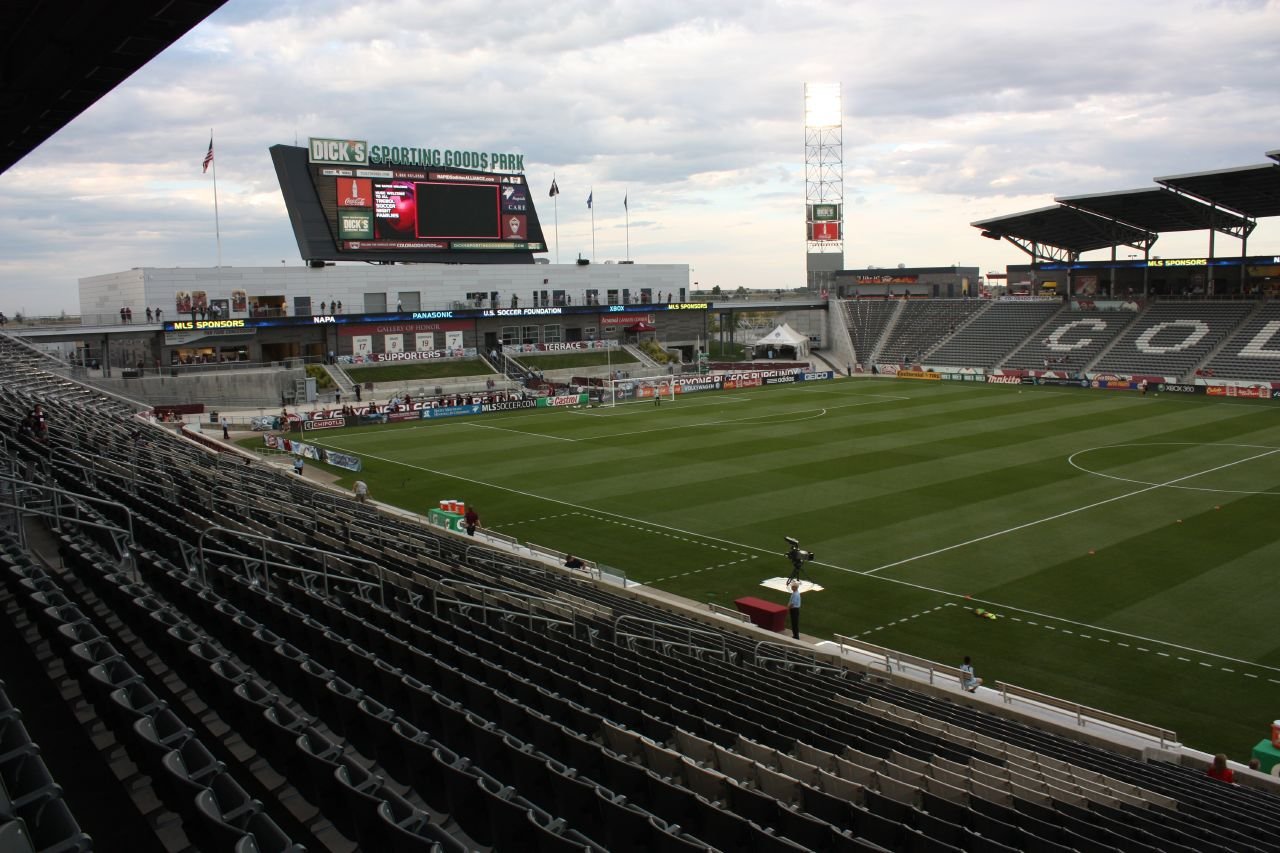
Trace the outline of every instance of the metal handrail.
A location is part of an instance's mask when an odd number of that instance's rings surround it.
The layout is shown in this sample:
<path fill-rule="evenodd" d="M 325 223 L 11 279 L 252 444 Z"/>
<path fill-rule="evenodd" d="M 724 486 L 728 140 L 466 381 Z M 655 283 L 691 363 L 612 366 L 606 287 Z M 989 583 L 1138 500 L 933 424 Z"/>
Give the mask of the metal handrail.
<path fill-rule="evenodd" d="M 722 632 L 697 628 L 629 615 L 624 615 L 614 619 L 613 628 L 615 644 L 622 645 L 624 639 L 629 641 L 642 640 L 665 646 L 681 646 L 695 652 L 705 652 L 718 654 L 727 660 L 731 657 L 726 637 Z M 658 637 L 657 628 L 667 629 L 678 635 L 683 633 L 689 637 L 684 643 L 673 639 Z M 651 629 L 648 634 L 623 631 L 622 625 L 634 623 L 639 626 L 647 626 Z M 701 645 L 694 642 L 694 635 L 701 635 L 713 638 L 718 642 L 708 645 Z"/>
<path fill-rule="evenodd" d="M 249 563 L 260 563 L 263 568 L 263 582 L 270 583 L 269 569 L 275 567 L 287 569 L 305 575 L 319 575 L 323 578 L 325 596 L 330 594 L 329 582 L 332 574 L 329 570 L 329 558 L 334 558 L 371 567 L 371 574 L 376 578 L 376 582 L 363 580 L 341 573 L 337 573 L 337 579 L 362 586 L 378 587 L 380 604 L 385 607 L 385 571 L 381 565 L 371 560 L 300 543 L 288 542 L 260 534 L 214 525 L 202 530 L 197 541 L 197 559 L 202 585 L 208 586 L 208 566 L 207 555 L 224 556 L 245 562 L 246 576 L 253 580 Z M 261 545 L 262 558 L 254 558 L 238 552 L 206 548 L 206 538 L 213 533 L 230 534 L 239 539 L 257 540 Z M 268 558 L 267 551 L 268 545 L 273 545 L 320 555 L 322 570 L 318 572 Z"/>

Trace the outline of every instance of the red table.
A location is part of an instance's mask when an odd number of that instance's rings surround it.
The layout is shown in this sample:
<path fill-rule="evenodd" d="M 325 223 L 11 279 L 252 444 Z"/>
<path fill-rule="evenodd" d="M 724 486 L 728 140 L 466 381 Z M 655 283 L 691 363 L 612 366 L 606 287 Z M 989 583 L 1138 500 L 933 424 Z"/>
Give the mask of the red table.
<path fill-rule="evenodd" d="M 738 598 L 734 602 L 739 611 L 747 615 L 755 625 L 776 632 L 782 632 L 786 630 L 786 622 L 788 610 L 787 606 L 750 596 Z"/>

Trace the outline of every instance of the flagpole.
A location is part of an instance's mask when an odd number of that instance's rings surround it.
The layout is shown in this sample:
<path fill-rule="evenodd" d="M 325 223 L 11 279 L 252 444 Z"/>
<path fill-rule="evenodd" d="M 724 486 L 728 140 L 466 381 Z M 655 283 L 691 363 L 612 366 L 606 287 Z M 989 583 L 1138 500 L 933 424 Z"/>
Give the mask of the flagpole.
<path fill-rule="evenodd" d="M 558 195 L 553 197 L 555 213 L 555 228 L 556 250 L 556 264 L 560 265 L 558 230 Z"/>
<path fill-rule="evenodd" d="M 592 244 L 592 262 L 596 261 L 595 227 L 594 220 L 593 189 L 592 189 L 589 196 L 589 208 L 591 212 Z"/>
<path fill-rule="evenodd" d="M 626 240 L 626 259 L 630 262 L 629 235 L 629 203 L 628 205 L 629 191 L 624 197 L 624 207 L 626 227 L 625 226 Z"/>
<path fill-rule="evenodd" d="M 214 157 L 211 163 L 213 172 L 213 192 L 215 212 L 215 230 L 217 249 L 217 267 L 220 269 L 222 265 L 222 261 L 220 235 L 220 227 L 218 207 L 217 186 L 216 173 L 217 169 L 216 162 L 216 157 Z M 212 146 L 213 132 L 211 128 L 211 139 L 210 146 L 212 152 Z"/>

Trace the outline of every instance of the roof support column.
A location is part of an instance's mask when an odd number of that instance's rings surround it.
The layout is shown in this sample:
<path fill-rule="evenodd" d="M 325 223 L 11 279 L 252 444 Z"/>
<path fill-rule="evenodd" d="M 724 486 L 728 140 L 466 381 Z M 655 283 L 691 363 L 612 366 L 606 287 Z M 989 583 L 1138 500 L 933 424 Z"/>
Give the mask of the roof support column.
<path fill-rule="evenodd" d="M 1241 295 L 1244 295 L 1246 280 L 1246 271 L 1247 243 L 1249 234 L 1246 232 L 1241 235 L 1241 249 L 1240 268 L 1239 283 Z"/>

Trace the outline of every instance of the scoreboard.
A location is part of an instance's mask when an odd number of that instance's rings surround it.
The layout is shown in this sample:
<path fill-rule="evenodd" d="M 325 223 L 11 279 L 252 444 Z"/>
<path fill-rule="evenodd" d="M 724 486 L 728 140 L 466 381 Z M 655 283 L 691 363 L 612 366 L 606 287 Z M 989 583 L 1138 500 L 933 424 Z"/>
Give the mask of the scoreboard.
<path fill-rule="evenodd" d="M 339 251 L 404 251 L 427 252 L 450 251 L 546 251 L 536 219 L 531 223 L 529 193 L 524 176 L 459 170 L 355 169 L 318 165 L 311 167 L 321 207 L 332 224 Z"/>
<path fill-rule="evenodd" d="M 407 165 L 387 161 L 317 162 L 308 159 L 308 149 L 274 145 L 271 152 L 304 260 L 356 260 L 392 262 L 532 263 L 532 254 L 548 250 L 524 174 L 507 171 L 467 169 L 419 162 Z"/>

